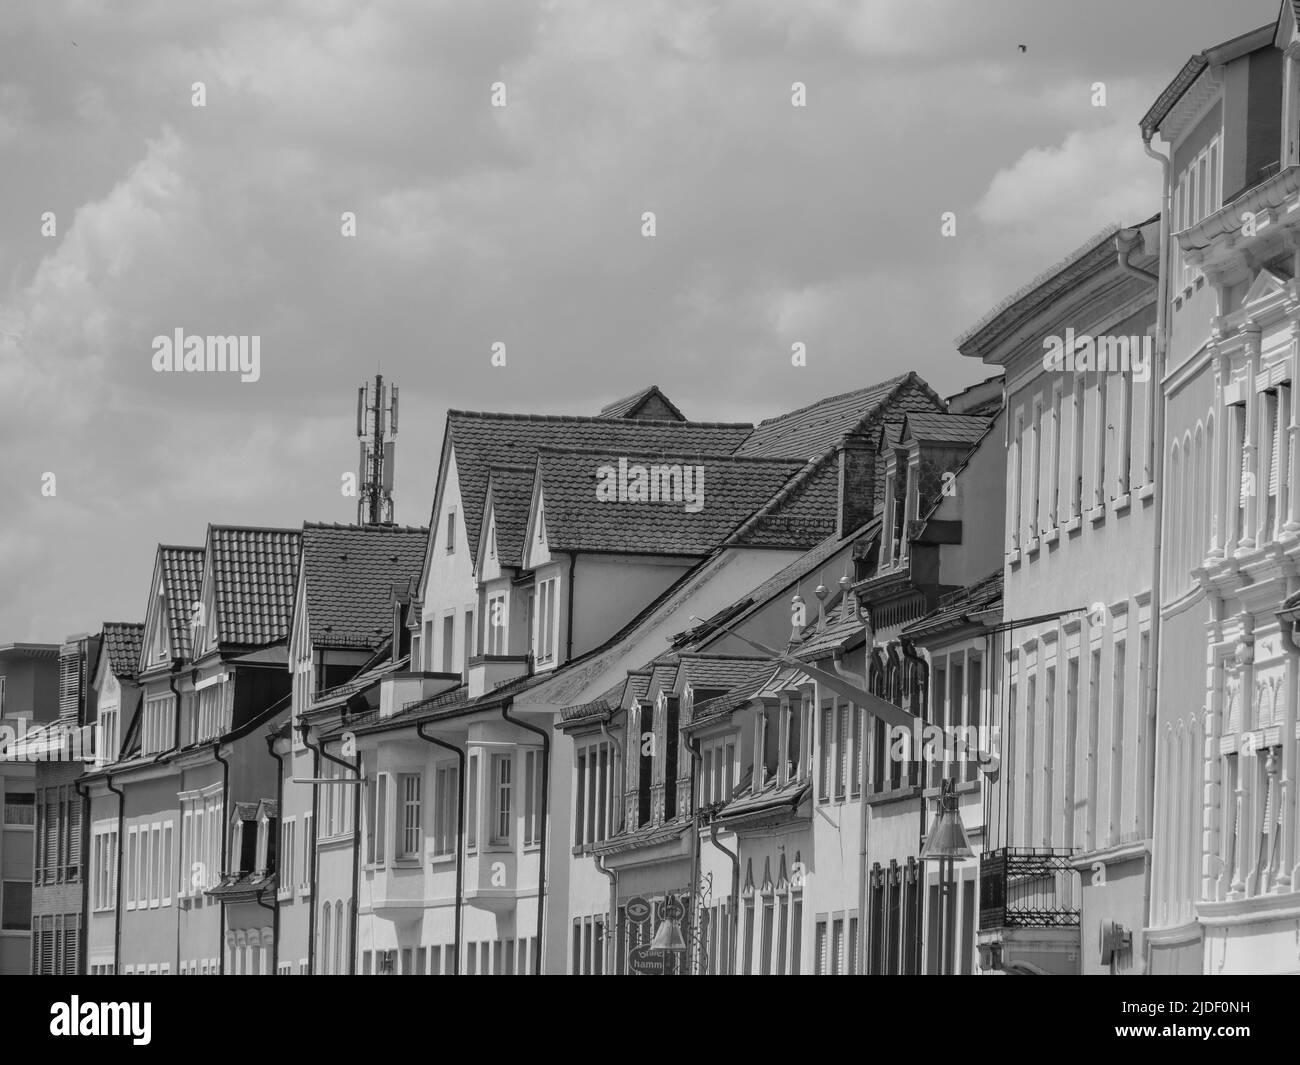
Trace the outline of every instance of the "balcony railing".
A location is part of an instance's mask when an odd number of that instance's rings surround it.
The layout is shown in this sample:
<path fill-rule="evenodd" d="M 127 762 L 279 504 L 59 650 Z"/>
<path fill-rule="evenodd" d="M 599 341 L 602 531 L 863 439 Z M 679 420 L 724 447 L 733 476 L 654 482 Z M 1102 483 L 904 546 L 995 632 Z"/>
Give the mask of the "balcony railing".
<path fill-rule="evenodd" d="M 980 855 L 980 930 L 1021 927 L 1078 927 L 1080 923 L 1080 899 L 1079 873 L 1071 866 L 1071 851 L 1040 848 L 1003 848 Z"/>

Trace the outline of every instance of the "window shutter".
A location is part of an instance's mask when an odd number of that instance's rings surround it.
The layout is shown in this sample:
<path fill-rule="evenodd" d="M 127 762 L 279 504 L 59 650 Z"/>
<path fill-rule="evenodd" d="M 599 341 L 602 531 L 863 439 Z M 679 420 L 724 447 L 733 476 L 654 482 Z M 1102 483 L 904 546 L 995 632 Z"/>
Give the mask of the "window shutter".
<path fill-rule="evenodd" d="M 55 946 L 55 934 L 53 924 L 53 917 L 47 916 L 42 919 L 44 930 L 42 938 L 40 962 L 42 974 L 49 975 L 54 974 Z"/>
<path fill-rule="evenodd" d="M 67 803 L 68 823 L 68 862 L 70 879 L 78 879 L 81 873 L 82 829 L 82 805 L 80 797 L 74 789 L 69 796 Z"/>
<path fill-rule="evenodd" d="M 59 717 L 61 722 L 75 724 L 78 717 L 78 705 L 80 689 L 80 647 L 76 644 L 71 644 L 62 649 L 59 668 Z"/>
<path fill-rule="evenodd" d="M 1281 449 L 1284 445 L 1283 415 L 1285 388 L 1280 388 L 1269 396 L 1268 404 L 1270 411 L 1272 436 L 1268 492 L 1270 496 L 1276 496 L 1278 492 L 1279 470 Z"/>
<path fill-rule="evenodd" d="M 1249 479 L 1250 471 L 1248 461 L 1248 451 L 1243 446 L 1241 454 L 1241 462 L 1239 506 L 1243 508 L 1247 506 L 1249 495 Z M 1245 423 L 1245 412 L 1242 408 L 1238 415 Z"/>

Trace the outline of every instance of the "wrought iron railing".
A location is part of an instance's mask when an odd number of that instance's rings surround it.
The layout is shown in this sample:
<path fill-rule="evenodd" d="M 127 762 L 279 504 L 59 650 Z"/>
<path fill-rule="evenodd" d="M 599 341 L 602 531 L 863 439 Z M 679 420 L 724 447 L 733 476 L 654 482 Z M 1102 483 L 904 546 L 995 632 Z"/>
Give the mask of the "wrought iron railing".
<path fill-rule="evenodd" d="M 1080 922 L 1080 893 L 1079 874 L 1071 865 L 1071 851 L 1046 848 L 1003 848 L 980 855 L 980 930 L 1017 927 L 1078 927 Z"/>

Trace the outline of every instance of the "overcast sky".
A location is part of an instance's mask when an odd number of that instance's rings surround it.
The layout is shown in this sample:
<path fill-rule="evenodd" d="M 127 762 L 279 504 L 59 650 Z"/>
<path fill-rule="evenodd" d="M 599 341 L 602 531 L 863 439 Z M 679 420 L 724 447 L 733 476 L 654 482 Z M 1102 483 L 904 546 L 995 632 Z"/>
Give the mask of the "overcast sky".
<path fill-rule="evenodd" d="M 945 396 L 990 373 L 956 353 L 952 339 L 1002 298 L 1112 221 L 1137 222 L 1158 209 L 1158 166 L 1142 154 L 1137 121 L 1190 54 L 1277 18 L 1276 0 L 1022 0 L 723 0 L 561 0 L 551 3 L 458 2 L 9 0 L 0 23 L 0 640 L 56 641 L 109 620 L 142 620 L 157 542 L 201 545 L 208 522 L 295 526 L 306 520 L 353 521 L 356 503 L 340 495 L 341 475 L 355 466 L 355 387 L 379 370 L 402 386 L 396 519 L 426 524 L 447 408 L 582 414 L 654 382 L 692 419 L 753 421 L 914 368 Z M 153 372 L 152 339 L 184 332 L 261 336 L 261 378 Z M 957 213 L 957 236 L 940 236 L 941 212 Z M 792 82 L 806 83 L 806 108 L 791 107 Z M 656 212 L 657 236 L 641 236 L 642 212 Z M 807 344 L 807 367 L 790 366 L 794 342 Z M 491 85 L 506 84 L 506 107 L 491 107 Z M 506 344 L 506 367 L 489 365 L 495 341 Z M 341 235 L 344 211 L 356 212 L 356 237 Z M 206 107 L 192 106 L 192 83 L 206 84 Z M 1105 82 L 1106 107 L 1091 105 L 1096 81 Z M 54 212 L 57 235 L 42 235 L 43 214 Z M 56 496 L 42 495 L 43 474 L 54 472 Z"/>

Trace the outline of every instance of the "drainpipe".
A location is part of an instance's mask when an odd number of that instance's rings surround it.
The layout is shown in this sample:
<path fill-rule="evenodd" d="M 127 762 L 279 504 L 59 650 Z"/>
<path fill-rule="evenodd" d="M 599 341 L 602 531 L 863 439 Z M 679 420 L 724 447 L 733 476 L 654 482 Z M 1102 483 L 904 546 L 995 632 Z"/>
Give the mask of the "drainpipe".
<path fill-rule="evenodd" d="M 621 933 L 618 927 L 617 884 L 617 874 L 614 870 L 606 868 L 601 855 L 595 855 L 596 870 L 610 879 L 610 899 L 608 928 L 612 929 L 613 934 L 607 936 L 606 947 L 606 963 L 605 970 L 606 974 L 623 975 L 615 972 L 617 957 L 617 947 Z M 620 712 L 621 708 L 600 721 L 601 732 L 609 744 L 613 760 L 611 770 L 616 781 L 621 779 L 621 767 L 622 759 L 620 746 L 614 739 L 609 729 L 609 722 L 616 713 Z M 626 801 L 625 796 L 619 803 L 619 817 L 617 831 L 621 831 L 624 823 L 623 817 Z M 615 769 L 613 763 L 618 763 L 620 769 Z"/>
<path fill-rule="evenodd" d="M 424 732 L 424 722 L 416 726 L 417 736 L 456 755 L 458 764 L 458 788 L 455 901 L 454 920 L 454 946 L 453 975 L 460 975 L 462 937 L 462 913 L 464 894 L 463 887 L 466 792 L 466 754 L 463 747 L 459 747 Z"/>
<path fill-rule="evenodd" d="M 359 905 L 360 806 L 361 790 L 361 759 L 358 751 L 355 765 L 350 765 L 343 760 L 329 753 L 326 746 L 326 741 L 322 740 L 319 749 L 320 756 L 341 767 L 354 773 L 358 782 L 354 789 L 354 819 L 352 877 L 352 902 L 350 920 L 349 973 L 356 974 L 358 917 Z"/>
<path fill-rule="evenodd" d="M 540 727 L 510 716 L 509 710 L 514 700 L 511 696 L 501 707 L 503 720 L 535 734 L 541 738 L 543 758 L 541 777 L 542 792 L 539 807 L 541 814 L 537 907 L 537 947 L 535 975 L 541 975 L 544 926 L 544 907 L 548 829 L 549 771 L 550 738 L 548 733 Z M 570 611 L 573 605 L 570 598 Z"/>
<path fill-rule="evenodd" d="M 273 932 L 272 939 L 271 973 L 262 975 L 276 975 L 276 963 L 275 954 L 278 937 L 278 924 L 279 918 L 278 899 L 270 903 L 262 901 L 265 889 L 256 894 L 254 901 L 261 907 L 272 912 L 272 928 Z M 279 825 L 277 817 L 277 832 Z"/>
<path fill-rule="evenodd" d="M 213 757 L 223 765 L 222 779 L 221 872 L 223 876 L 229 864 L 228 845 L 229 841 L 228 824 L 228 811 L 229 763 L 220 755 L 220 740 L 213 742 Z M 220 950 L 219 963 L 219 975 L 225 975 L 226 955 L 225 943 L 226 923 L 226 908 L 223 901 L 220 908 L 219 945 Z"/>
<path fill-rule="evenodd" d="M 72 783 L 82 802 L 82 814 L 81 823 L 84 828 L 79 841 L 80 859 L 80 867 L 82 871 L 81 913 L 88 916 L 91 912 L 89 895 L 90 891 L 90 872 L 89 874 L 91 807 L 90 796 L 80 779 L 74 779 Z M 88 923 L 83 919 L 79 935 L 77 969 L 84 975 L 88 966 Z"/>
<path fill-rule="evenodd" d="M 702 757 L 698 748 L 698 739 L 689 739 L 686 745 L 692 764 L 690 791 L 692 836 L 692 858 L 691 905 L 692 923 L 697 942 L 695 957 L 691 960 L 693 976 L 704 944 L 700 938 L 702 926 L 699 911 L 699 872 L 701 855 L 699 814 L 697 804 L 697 779 Z"/>
<path fill-rule="evenodd" d="M 730 850 L 719 842 L 717 822 L 710 823 L 710 839 L 713 845 L 729 857 L 732 863 L 732 881 L 729 918 L 730 930 L 728 953 L 728 975 L 735 975 L 736 968 L 740 881 L 740 866 L 738 853 Z"/>
<path fill-rule="evenodd" d="M 858 912 L 864 915 L 869 914 L 867 880 L 868 872 L 869 823 L 871 815 L 868 790 L 865 786 L 861 789 L 860 804 L 860 844 L 858 886 L 859 903 Z M 860 676 L 845 666 L 843 652 L 839 651 L 832 656 L 831 665 L 834 672 L 857 687 L 866 690 L 868 686 L 868 674 Z M 860 923 L 864 948 L 858 955 L 865 961 L 869 921 L 863 919 Z M 813 708 L 810 732 L 815 732 L 820 704 L 818 699 Z M 922 823 L 924 823 L 924 800 L 922 800 Z M 808 739 L 810 749 L 814 738 L 811 734 Z M 801 944 L 805 940 L 801 935 Z"/>
<path fill-rule="evenodd" d="M 566 662 L 573 658 L 573 633 L 574 599 L 577 553 L 576 551 L 568 551 L 570 562 L 568 577 L 567 632 L 566 637 Z"/>
<path fill-rule="evenodd" d="M 119 802 L 117 855 L 115 869 L 117 875 L 114 941 L 114 975 L 119 975 L 121 970 L 120 957 L 122 920 L 124 912 L 122 902 L 124 875 L 122 868 L 122 859 L 125 838 L 124 807 L 125 797 L 121 789 L 114 787 L 111 773 L 105 776 L 106 789 L 118 796 Z"/>
<path fill-rule="evenodd" d="M 309 931 L 307 975 L 314 975 L 316 944 L 315 936 L 318 856 L 315 840 L 317 827 L 319 784 L 312 783 L 312 838 L 304 841 L 311 847 L 309 894 Z M 311 745 L 308 738 L 310 727 L 305 721 L 299 720 L 298 727 L 303 745 L 313 753 L 313 778 L 320 779 L 320 749 Z"/>
<path fill-rule="evenodd" d="M 922 850 L 927 826 L 926 822 L 927 806 L 925 796 L 925 787 L 928 774 L 922 758 L 925 748 L 923 736 L 921 750 L 915 753 L 915 760 L 921 775 L 919 801 L 918 860 Z M 924 696 L 928 696 L 930 688 L 930 676 L 928 664 L 923 656 L 917 653 L 913 641 L 900 639 L 900 647 L 904 656 L 925 679 Z M 922 969 L 923 952 L 922 921 L 917 920 L 917 942 L 908 945 L 908 949 L 914 951 L 914 970 L 919 974 Z M 871 808 L 866 801 L 866 787 L 863 791 L 863 868 L 865 874 L 866 864 L 866 837 Z M 921 899 L 926 899 L 924 872 L 925 864 L 918 861 L 922 886 Z M 923 708 L 912 707 L 915 717 L 923 718 Z M 867 890 L 862 885 L 861 890 L 865 899 Z"/>
<path fill-rule="evenodd" d="M 174 696 L 174 742 L 170 753 L 179 750 L 181 743 L 181 694 L 176 686 L 176 676 L 175 669 L 180 665 L 180 659 L 174 661 L 173 672 L 169 674 L 168 681 L 169 688 Z M 191 680 L 193 684 L 193 677 L 197 674 L 197 670 L 193 670 Z"/>
<path fill-rule="evenodd" d="M 1278 613 L 1277 618 L 1282 636 L 1283 647 L 1289 660 L 1284 721 L 1281 734 L 1287 739 L 1283 746 L 1282 773 L 1282 845 L 1281 868 L 1277 881 L 1278 888 L 1284 892 L 1292 889 L 1296 881 L 1296 857 L 1295 853 L 1296 831 L 1293 815 L 1295 800 L 1296 749 L 1297 689 L 1300 685 L 1297 671 L 1300 667 L 1300 648 L 1294 623 Z"/>
<path fill-rule="evenodd" d="M 1136 266 L 1130 260 L 1137 237 L 1138 230 L 1122 230 L 1116 234 L 1116 243 L 1118 259 L 1118 264 L 1126 273 L 1144 280 L 1159 282 L 1159 274 Z"/>
<path fill-rule="evenodd" d="M 1160 163 L 1162 168 L 1162 196 L 1159 233 L 1160 244 L 1155 347 L 1155 364 L 1151 377 L 1152 431 L 1149 449 L 1153 489 L 1153 541 L 1150 639 L 1152 656 L 1148 667 L 1148 689 L 1145 707 L 1148 715 L 1157 714 L 1160 667 L 1161 581 L 1163 526 L 1164 423 L 1163 382 L 1168 338 L 1167 308 L 1170 264 L 1169 255 L 1171 201 L 1171 159 L 1151 148 L 1152 131 L 1143 130 L 1143 146 L 1146 154 Z M 1150 914 L 1154 849 L 1153 841 L 1144 879 L 1143 918 L 1150 923 Z M 1155 779 L 1149 782 L 1148 810 L 1154 810 Z"/>
<path fill-rule="evenodd" d="M 278 975 L 278 951 L 280 939 L 280 923 L 279 890 L 286 887 L 292 892 L 292 886 L 281 883 L 285 856 L 280 854 L 277 845 L 277 893 L 273 909 L 272 940 L 272 975 Z M 284 771 L 284 757 L 275 751 L 276 734 L 272 730 L 266 737 L 268 752 L 277 764 L 276 800 L 277 804 L 277 832 L 281 831 L 284 820 L 283 793 Z"/>

